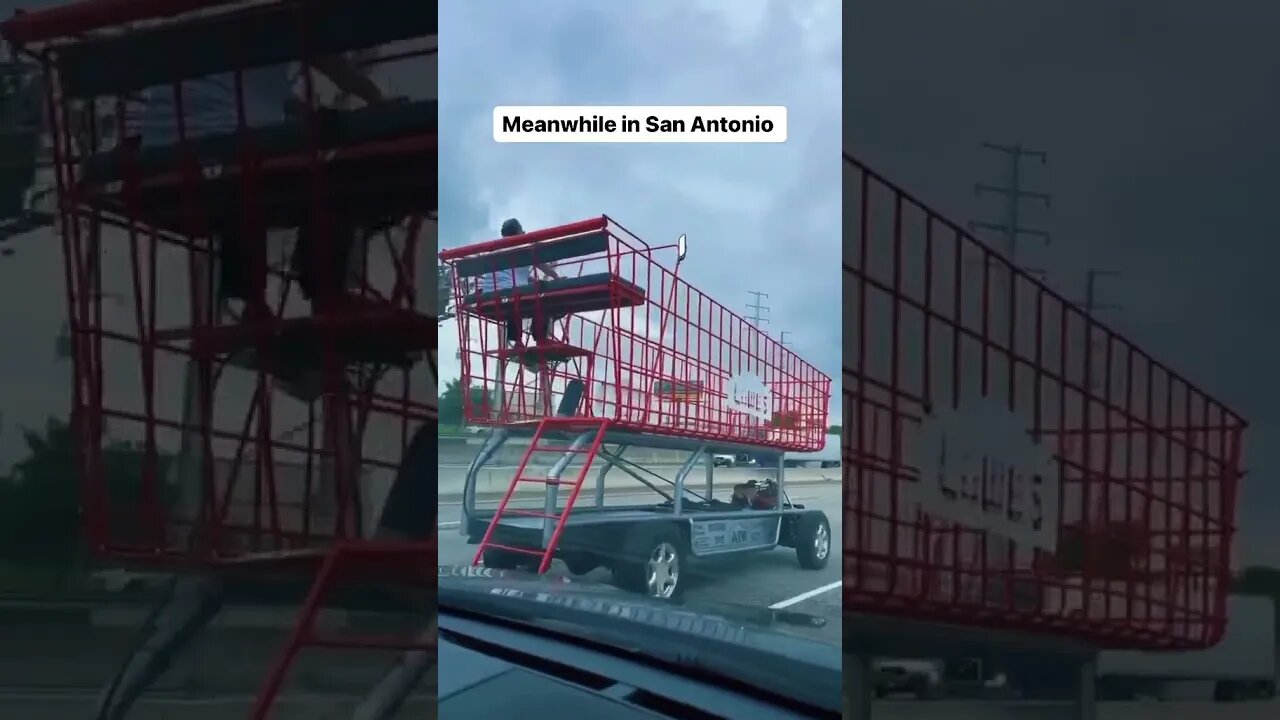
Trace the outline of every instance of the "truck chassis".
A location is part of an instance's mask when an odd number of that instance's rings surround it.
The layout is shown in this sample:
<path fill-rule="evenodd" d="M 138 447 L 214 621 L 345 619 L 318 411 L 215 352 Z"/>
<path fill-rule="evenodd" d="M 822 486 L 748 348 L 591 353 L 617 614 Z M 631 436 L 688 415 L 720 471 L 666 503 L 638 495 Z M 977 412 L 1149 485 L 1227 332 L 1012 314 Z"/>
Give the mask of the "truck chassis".
<path fill-rule="evenodd" d="M 693 566 L 721 558 L 788 547 L 795 549 L 799 565 L 805 569 L 821 569 L 828 563 L 831 547 L 830 525 L 825 513 L 789 501 L 785 491 L 785 467 L 780 453 L 772 472 L 776 472 L 778 504 L 775 509 L 753 509 L 715 498 L 713 485 L 716 454 L 763 451 L 741 446 L 715 446 L 687 439 L 610 431 L 599 454 L 592 504 L 581 503 L 566 516 L 555 554 L 575 576 L 600 568 L 609 569 L 618 587 L 660 598 L 677 599 L 686 587 L 686 571 Z M 480 544 L 497 510 L 477 510 L 475 490 L 478 474 L 511 437 L 530 434 L 526 427 L 495 427 L 467 470 L 460 530 L 470 544 Z M 551 518 L 503 516 L 490 541 L 499 545 L 535 551 L 546 548 L 554 528 Z M 614 470 L 626 473 L 663 498 L 661 502 L 621 505 L 605 505 L 605 479 Z M 642 446 L 690 451 L 672 480 L 625 459 L 626 448 Z M 530 555 L 488 547 L 483 554 L 484 566 L 506 569 L 537 565 Z M 546 515 L 555 515 L 560 498 L 556 486 L 549 485 L 543 502 Z M 689 488 L 689 479 L 700 465 L 705 473 L 706 490 L 697 493 Z"/>

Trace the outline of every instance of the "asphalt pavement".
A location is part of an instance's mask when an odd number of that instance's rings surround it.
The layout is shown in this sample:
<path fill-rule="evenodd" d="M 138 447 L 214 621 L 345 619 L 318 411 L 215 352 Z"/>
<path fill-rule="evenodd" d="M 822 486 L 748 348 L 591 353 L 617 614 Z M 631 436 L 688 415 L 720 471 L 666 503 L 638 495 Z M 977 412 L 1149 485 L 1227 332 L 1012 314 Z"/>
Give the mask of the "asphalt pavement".
<path fill-rule="evenodd" d="M 686 603 L 695 604 L 700 600 L 732 603 L 806 613 L 827 620 L 825 627 L 799 630 L 834 644 L 841 643 L 841 606 L 839 550 L 842 546 L 841 485 L 834 482 L 797 486 L 789 493 L 791 501 L 826 512 L 832 531 L 832 558 L 824 569 L 815 571 L 800 569 L 794 549 L 784 548 L 723 559 L 699 567 L 697 574 L 691 574 L 686 591 Z M 439 563 L 444 564 L 470 564 L 474 559 L 478 545 L 468 545 L 458 531 L 459 504 L 442 502 L 440 508 Z M 647 502 L 654 497 L 651 493 L 620 493 L 607 496 L 606 504 L 630 504 Z M 597 570 L 579 579 L 607 583 L 611 580 L 608 570 Z M 570 575 L 563 564 L 556 560 L 549 572 Z"/>

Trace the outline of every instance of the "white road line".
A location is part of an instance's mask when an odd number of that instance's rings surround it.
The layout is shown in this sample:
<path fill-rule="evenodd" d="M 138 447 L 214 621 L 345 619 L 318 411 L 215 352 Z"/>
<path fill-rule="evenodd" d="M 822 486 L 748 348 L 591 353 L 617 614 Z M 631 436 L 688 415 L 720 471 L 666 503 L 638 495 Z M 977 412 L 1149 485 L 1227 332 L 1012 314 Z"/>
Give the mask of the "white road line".
<path fill-rule="evenodd" d="M 438 529 L 446 529 L 455 528 L 460 526 L 460 521 L 454 521 L 452 522 L 442 522 L 438 523 Z"/>
<path fill-rule="evenodd" d="M 829 584 L 781 601 L 768 607 L 772 610 L 777 610 L 785 608 L 842 586 L 842 581 L 836 581 Z"/>

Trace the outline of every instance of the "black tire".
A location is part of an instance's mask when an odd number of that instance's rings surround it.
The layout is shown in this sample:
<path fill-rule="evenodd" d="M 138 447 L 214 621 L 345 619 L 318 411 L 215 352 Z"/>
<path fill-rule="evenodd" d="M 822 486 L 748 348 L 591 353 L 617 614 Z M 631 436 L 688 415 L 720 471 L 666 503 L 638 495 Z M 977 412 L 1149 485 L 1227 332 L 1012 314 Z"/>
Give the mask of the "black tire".
<path fill-rule="evenodd" d="M 643 526 L 636 529 L 635 535 L 627 542 L 627 559 L 618 561 L 612 569 L 615 583 L 625 590 L 661 599 L 674 600 L 682 597 L 687 583 L 687 549 L 681 534 L 674 528 L 648 528 Z M 666 571 L 659 570 L 655 565 L 667 565 Z"/>
<path fill-rule="evenodd" d="M 806 513 L 796 519 L 794 531 L 794 545 L 799 564 L 803 569 L 818 570 L 826 566 L 830 557 L 831 545 L 830 525 L 824 513 Z"/>
<path fill-rule="evenodd" d="M 593 556 L 585 554 L 574 554 L 562 557 L 561 559 L 565 564 L 570 573 L 574 575 L 586 575 L 593 571 L 600 566 L 598 559 Z"/>
<path fill-rule="evenodd" d="M 528 561 L 517 553 L 495 548 L 483 550 L 483 562 L 484 566 L 491 569 L 504 570 L 513 570 L 519 568 Z"/>

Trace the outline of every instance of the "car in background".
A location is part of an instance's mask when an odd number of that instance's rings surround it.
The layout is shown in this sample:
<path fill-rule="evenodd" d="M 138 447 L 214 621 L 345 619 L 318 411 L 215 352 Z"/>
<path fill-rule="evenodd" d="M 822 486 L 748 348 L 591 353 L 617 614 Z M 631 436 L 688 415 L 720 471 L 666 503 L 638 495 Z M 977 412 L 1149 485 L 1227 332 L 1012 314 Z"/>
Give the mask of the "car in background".
<path fill-rule="evenodd" d="M 942 680 L 943 674 L 940 662 L 928 660 L 882 659 L 873 663 L 873 684 L 875 695 L 880 698 L 904 694 L 923 700 L 942 697 Z"/>

